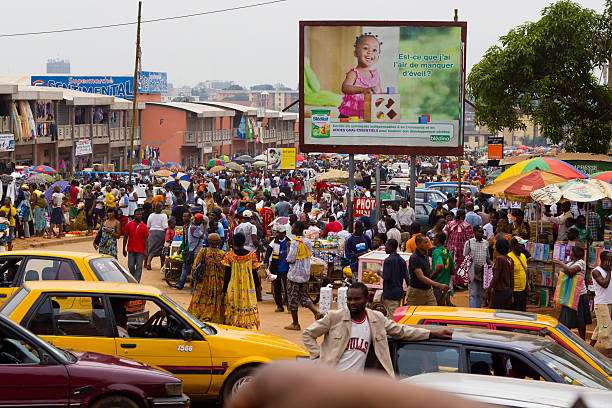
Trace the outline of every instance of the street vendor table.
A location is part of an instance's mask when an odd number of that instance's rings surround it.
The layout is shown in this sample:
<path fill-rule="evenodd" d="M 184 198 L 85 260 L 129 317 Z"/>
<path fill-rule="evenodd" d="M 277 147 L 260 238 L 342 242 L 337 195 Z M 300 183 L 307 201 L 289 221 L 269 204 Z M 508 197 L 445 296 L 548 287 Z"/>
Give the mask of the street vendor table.
<path fill-rule="evenodd" d="M 383 251 L 372 251 L 360 256 L 358 259 L 358 281 L 363 282 L 368 288 L 375 289 L 382 289 L 383 285 L 383 281 L 382 277 L 378 275 L 378 271 L 382 274 L 384 260 L 390 255 Z M 398 252 L 399 255 L 406 261 L 407 267 L 411 253 Z M 406 285 L 404 281 L 404 290 L 407 290 Z"/>

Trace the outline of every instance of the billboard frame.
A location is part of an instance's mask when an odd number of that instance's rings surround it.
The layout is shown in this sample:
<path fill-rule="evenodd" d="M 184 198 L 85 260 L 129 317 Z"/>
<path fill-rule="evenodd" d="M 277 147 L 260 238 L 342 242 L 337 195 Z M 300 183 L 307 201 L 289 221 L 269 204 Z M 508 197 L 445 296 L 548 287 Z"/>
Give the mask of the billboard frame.
<path fill-rule="evenodd" d="M 299 27 L 299 108 L 299 146 L 301 152 L 312 153 L 374 154 L 449 156 L 463 156 L 464 152 L 465 91 L 466 75 L 467 21 L 406 21 L 358 20 L 299 20 Z M 461 87 L 459 91 L 460 98 L 459 143 L 458 147 L 436 147 L 386 146 L 355 146 L 320 144 L 304 144 L 304 137 L 304 61 L 305 39 L 304 29 L 308 26 L 361 26 L 384 27 L 412 26 L 429 27 L 457 27 L 461 29 Z"/>

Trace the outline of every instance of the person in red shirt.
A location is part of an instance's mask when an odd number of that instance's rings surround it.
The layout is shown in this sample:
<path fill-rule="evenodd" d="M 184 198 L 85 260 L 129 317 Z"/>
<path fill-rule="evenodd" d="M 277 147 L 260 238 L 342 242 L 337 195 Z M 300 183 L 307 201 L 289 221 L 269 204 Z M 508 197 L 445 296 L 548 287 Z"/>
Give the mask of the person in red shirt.
<path fill-rule="evenodd" d="M 271 207 L 269 199 L 264 200 L 264 205 L 259 211 L 262 222 L 262 226 L 264 230 L 264 234 L 267 236 L 270 229 L 270 225 L 273 220 L 275 216 L 274 212 Z"/>
<path fill-rule="evenodd" d="M 140 282 L 142 274 L 142 269 L 144 261 L 147 257 L 147 248 L 148 230 L 147 226 L 142 220 L 142 210 L 139 208 L 134 211 L 134 216 L 133 220 L 129 221 L 125 227 L 125 233 L 123 241 L 123 255 L 127 257 L 128 261 L 128 267 L 130 272 L 137 281 Z"/>
<path fill-rule="evenodd" d="M 75 219 L 77 215 L 78 211 L 78 195 L 80 190 L 78 186 L 79 184 L 77 180 L 73 180 L 70 187 L 69 192 L 69 203 L 70 205 L 69 216 L 71 220 Z"/>
<path fill-rule="evenodd" d="M 334 216 L 330 216 L 328 220 L 328 223 L 326 224 L 322 233 L 322 238 L 326 238 L 329 233 L 336 233 L 342 231 L 343 228 L 341 223 L 337 221 L 336 220 Z"/>
<path fill-rule="evenodd" d="M 293 185 L 293 190 L 296 195 L 299 196 L 302 194 L 303 184 L 303 180 L 299 177 L 295 177 L 292 179 Z"/>

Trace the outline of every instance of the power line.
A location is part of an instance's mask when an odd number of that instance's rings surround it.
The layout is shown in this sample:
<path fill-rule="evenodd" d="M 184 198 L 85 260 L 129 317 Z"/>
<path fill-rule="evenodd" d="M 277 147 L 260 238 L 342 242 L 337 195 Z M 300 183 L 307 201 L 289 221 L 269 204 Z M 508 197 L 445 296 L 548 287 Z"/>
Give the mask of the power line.
<path fill-rule="evenodd" d="M 270 1 L 256 3 L 228 8 L 188 14 L 183 15 L 142 20 L 142 23 L 151 23 L 156 22 L 176 20 L 188 18 L 205 15 L 215 14 L 269 5 L 286 2 L 290 0 L 274 0 Z M 40 35 L 60 33 L 79 31 L 84 31 L 120 27 L 134 25 L 138 23 L 135 21 L 133 22 L 128 22 L 102 25 L 79 27 L 42 31 L 5 34 L 0 34 L 0 38 L 14 37 Z"/>

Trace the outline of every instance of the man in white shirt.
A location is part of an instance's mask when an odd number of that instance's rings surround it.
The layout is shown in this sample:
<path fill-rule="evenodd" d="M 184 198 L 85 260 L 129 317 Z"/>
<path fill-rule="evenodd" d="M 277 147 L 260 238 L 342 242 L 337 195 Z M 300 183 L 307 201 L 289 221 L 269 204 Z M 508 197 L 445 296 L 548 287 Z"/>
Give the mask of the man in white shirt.
<path fill-rule="evenodd" d="M 548 221 L 558 225 L 558 233 L 557 240 L 562 241 L 567 240 L 567 230 L 566 221 L 570 218 L 574 218 L 570 210 L 571 206 L 570 201 L 559 204 L 562 213 L 560 216 L 554 217 L 548 217 L 544 216 L 542 221 Z"/>
<path fill-rule="evenodd" d="M 394 376 L 394 372 L 388 344 L 387 336 L 400 340 L 409 341 L 418 341 L 430 338 L 451 339 L 453 330 L 445 327 L 424 329 L 398 324 L 387 318 L 382 313 L 365 308 L 368 301 L 368 289 L 362 282 L 351 284 L 347 292 L 347 301 L 348 311 L 344 309 L 330 311 L 325 316 L 314 323 L 303 332 L 303 341 L 310 354 L 311 359 L 318 359 L 325 364 L 333 366 L 340 371 L 356 373 L 362 373 L 365 367 L 370 348 L 374 347 L 374 355 L 388 375 Z M 318 346 L 316 338 L 325 335 L 322 345 Z"/>
<path fill-rule="evenodd" d="M 250 251 L 254 251 L 258 248 L 259 244 L 259 239 L 257 233 L 257 227 L 250 222 L 253 215 L 250 210 L 245 210 L 242 214 L 242 223 L 238 225 L 235 229 L 234 234 L 241 233 L 245 236 L 245 243 L 244 248 Z"/>
<path fill-rule="evenodd" d="M 397 217 L 396 222 L 400 222 L 398 226 L 402 231 L 408 231 L 410 226 L 416 219 L 416 215 L 414 209 L 409 206 L 407 200 L 403 199 L 401 202 L 401 207 L 397 212 Z"/>
<path fill-rule="evenodd" d="M 391 218 L 390 218 L 385 221 L 386 228 L 386 233 L 387 239 L 395 239 L 401 246 L 402 242 L 401 233 L 398 228 L 397 228 L 395 219 Z"/>

